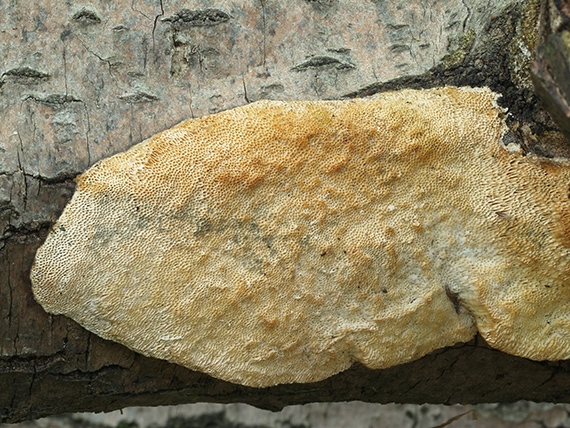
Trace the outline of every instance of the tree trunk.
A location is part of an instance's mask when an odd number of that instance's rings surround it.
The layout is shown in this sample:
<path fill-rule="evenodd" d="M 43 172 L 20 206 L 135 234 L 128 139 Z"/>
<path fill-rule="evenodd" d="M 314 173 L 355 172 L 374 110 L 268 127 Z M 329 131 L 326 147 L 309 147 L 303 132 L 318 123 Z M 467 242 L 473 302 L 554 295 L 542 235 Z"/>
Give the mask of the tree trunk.
<path fill-rule="evenodd" d="M 357 400 L 385 403 L 471 403 L 525 400 L 561 402 L 570 400 L 570 364 L 537 362 L 510 356 L 489 348 L 481 339 L 434 352 L 418 361 L 383 370 L 371 370 L 359 365 L 322 382 L 257 389 L 230 384 L 161 360 L 150 359 L 89 333 L 67 317 L 47 315 L 32 297 L 29 275 L 35 252 L 74 191 L 73 178 L 98 160 L 118 152 L 189 117 L 197 117 L 261 99 L 323 99 L 364 96 L 384 90 L 452 85 L 487 86 L 504 95 L 500 102 L 512 112 L 508 124 L 527 149 L 545 155 L 566 155 L 570 152 L 532 92 L 528 70 L 537 40 L 539 1 L 425 0 L 420 2 L 372 0 L 215 1 L 215 9 L 198 0 L 165 2 L 152 0 L 105 2 L 95 0 L 83 8 L 71 2 L 44 3 L 25 0 L 1 3 L 0 64 L 0 278 L 0 421 L 13 422 L 62 412 L 111 410 L 133 405 L 158 405 L 194 402 L 244 402 L 272 410 L 296 403 Z"/>

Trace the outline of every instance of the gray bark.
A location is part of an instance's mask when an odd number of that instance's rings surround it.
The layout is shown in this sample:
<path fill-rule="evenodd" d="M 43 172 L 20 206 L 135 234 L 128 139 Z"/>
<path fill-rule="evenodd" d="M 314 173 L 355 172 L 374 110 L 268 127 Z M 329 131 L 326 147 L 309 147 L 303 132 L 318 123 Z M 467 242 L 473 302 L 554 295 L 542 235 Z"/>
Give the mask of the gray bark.
<path fill-rule="evenodd" d="M 566 362 L 535 362 L 503 354 L 486 346 L 482 339 L 438 351 L 412 363 L 377 371 L 358 366 L 322 382 L 257 389 L 227 383 L 167 362 L 143 357 L 120 345 L 97 338 L 66 317 L 48 315 L 32 298 L 29 275 L 35 252 L 74 191 L 73 178 L 101 158 L 117 153 L 184 119 L 220 111 L 260 99 L 322 99 L 364 96 L 390 89 L 455 85 L 488 86 L 504 95 L 500 103 L 509 108 L 511 129 L 528 149 L 546 155 L 568 155 L 569 150 L 532 92 L 528 71 L 535 45 L 539 6 L 537 1 L 498 0 L 491 4 L 478 0 L 370 1 L 328 0 L 174 1 L 152 0 L 55 4 L 26 0 L 0 3 L 3 18 L 0 24 L 0 333 L 0 422 L 14 422 L 62 412 L 110 410 L 133 405 L 155 405 L 194 402 L 245 402 L 271 410 L 297 403 L 357 400 L 386 403 L 472 403 L 525 400 L 558 402 L 570 400 L 570 365 Z"/>

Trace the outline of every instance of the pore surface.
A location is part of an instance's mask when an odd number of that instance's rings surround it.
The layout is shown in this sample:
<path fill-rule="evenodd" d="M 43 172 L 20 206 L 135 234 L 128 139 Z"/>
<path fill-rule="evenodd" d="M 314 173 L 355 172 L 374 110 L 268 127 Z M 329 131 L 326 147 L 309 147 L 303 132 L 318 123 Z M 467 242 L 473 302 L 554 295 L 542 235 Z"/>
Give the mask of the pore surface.
<path fill-rule="evenodd" d="M 343 370 L 357 360 L 372 368 L 384 368 L 416 359 L 436 349 L 471 339 L 478 328 L 491 345 L 507 352 L 538 359 L 568 358 L 570 349 L 568 293 L 564 286 L 569 264 L 567 225 L 569 167 L 524 156 L 500 145 L 505 128 L 502 110 L 495 105 L 497 95 L 486 89 L 442 88 L 422 91 L 405 90 L 352 101 L 286 102 L 264 101 L 183 123 L 97 164 L 77 179 L 77 191 L 38 253 L 32 274 L 34 297 L 50 313 L 67 315 L 94 333 L 149 356 L 161 358 L 240 384 L 260 387 L 281 383 L 318 381 Z"/>

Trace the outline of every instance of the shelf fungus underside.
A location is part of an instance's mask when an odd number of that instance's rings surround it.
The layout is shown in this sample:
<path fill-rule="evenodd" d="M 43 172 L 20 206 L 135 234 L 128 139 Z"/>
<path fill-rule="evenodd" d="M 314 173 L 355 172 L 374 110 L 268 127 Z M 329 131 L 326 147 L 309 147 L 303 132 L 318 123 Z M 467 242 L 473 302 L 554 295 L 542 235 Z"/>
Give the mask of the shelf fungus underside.
<path fill-rule="evenodd" d="M 430 90 L 404 90 L 351 101 L 264 101 L 182 123 L 99 163 L 77 178 L 77 191 L 37 254 L 31 276 L 35 298 L 50 313 L 67 315 L 89 330 L 143 354 L 174 362 L 231 382 L 258 387 L 285 383 L 318 381 L 348 368 L 355 360 L 371 368 L 384 368 L 414 360 L 436 349 L 470 340 L 478 331 L 491 346 L 505 352 L 537 360 L 570 359 L 570 166 L 562 160 L 550 160 L 523 154 L 515 143 L 504 146 L 505 112 L 496 103 L 498 95 L 486 89 L 444 87 Z"/>

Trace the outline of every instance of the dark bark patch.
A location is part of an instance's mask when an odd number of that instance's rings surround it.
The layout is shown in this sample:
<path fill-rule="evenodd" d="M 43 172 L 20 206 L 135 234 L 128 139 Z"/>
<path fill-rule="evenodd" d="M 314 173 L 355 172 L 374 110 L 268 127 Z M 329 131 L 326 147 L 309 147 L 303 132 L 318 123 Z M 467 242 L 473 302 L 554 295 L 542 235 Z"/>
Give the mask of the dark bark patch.
<path fill-rule="evenodd" d="M 82 100 L 72 95 L 68 94 L 31 94 L 26 96 L 24 100 L 31 100 L 37 103 L 45 105 L 52 107 L 63 107 L 64 105 L 76 102 L 82 102 Z"/>
<path fill-rule="evenodd" d="M 143 103 L 156 101 L 160 99 L 155 95 L 140 91 L 138 91 L 131 93 L 126 93 L 117 97 L 123 101 L 131 103 Z"/>
<path fill-rule="evenodd" d="M 101 23 L 101 19 L 94 11 L 87 9 L 82 9 L 74 14 L 71 19 L 81 25 L 87 26 Z"/>
<path fill-rule="evenodd" d="M 352 64 L 347 62 L 343 62 L 335 58 L 326 56 L 314 56 L 308 60 L 296 66 L 291 69 L 293 71 L 304 71 L 309 69 L 328 68 L 334 68 L 338 70 L 352 69 L 356 67 Z"/>
<path fill-rule="evenodd" d="M 170 17 L 162 19 L 163 22 L 169 22 L 174 26 L 179 28 L 186 27 L 202 27 L 215 26 L 229 21 L 231 17 L 226 13 L 218 9 L 191 10 L 187 9 L 183 9 Z"/>
<path fill-rule="evenodd" d="M 10 69 L 3 73 L 0 79 L 0 82 L 10 81 L 16 83 L 25 84 L 29 84 L 40 83 L 48 80 L 52 76 L 49 74 L 26 66 Z"/>

